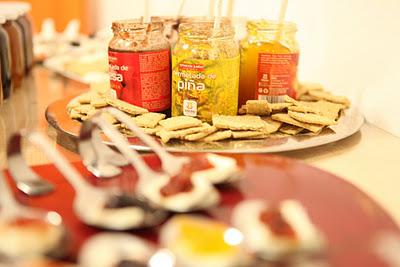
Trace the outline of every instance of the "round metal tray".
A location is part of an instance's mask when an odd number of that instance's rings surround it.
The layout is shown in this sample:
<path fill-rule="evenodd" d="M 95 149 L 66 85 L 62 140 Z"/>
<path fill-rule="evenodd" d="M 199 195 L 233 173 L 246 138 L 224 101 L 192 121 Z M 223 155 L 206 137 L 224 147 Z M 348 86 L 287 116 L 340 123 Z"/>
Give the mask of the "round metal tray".
<path fill-rule="evenodd" d="M 346 114 L 340 119 L 339 124 L 325 129 L 319 136 L 311 136 L 301 135 L 292 137 L 270 138 L 259 140 L 233 140 L 209 143 L 178 141 L 173 141 L 164 145 L 167 150 L 173 152 L 203 152 L 226 153 L 270 153 L 285 152 L 315 147 L 335 142 L 346 138 L 354 134 L 359 131 L 364 122 L 364 117 L 359 109 L 354 107 L 346 111 Z M 79 132 L 81 123 L 71 119 L 68 115 L 66 107 L 72 96 L 52 103 L 46 110 L 46 117 L 50 125 L 58 131 L 58 134 L 66 136 L 74 141 L 78 139 Z M 145 152 L 150 151 L 149 147 L 142 143 L 136 138 L 129 138 L 132 148 L 138 151 Z M 104 142 L 112 146 L 112 144 L 104 136 Z"/>

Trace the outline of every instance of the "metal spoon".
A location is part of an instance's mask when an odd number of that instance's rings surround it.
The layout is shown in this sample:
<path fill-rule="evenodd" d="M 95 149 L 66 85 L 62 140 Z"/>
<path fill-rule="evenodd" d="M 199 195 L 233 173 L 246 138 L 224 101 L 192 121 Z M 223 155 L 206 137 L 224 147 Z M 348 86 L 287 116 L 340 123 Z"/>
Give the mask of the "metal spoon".
<path fill-rule="evenodd" d="M 35 144 L 42 147 L 47 156 L 53 158 L 55 164 L 61 172 L 74 188 L 76 192 L 76 196 L 74 200 L 74 209 L 77 215 L 84 223 L 101 228 L 113 230 L 125 230 L 144 227 L 157 225 L 165 219 L 167 215 L 165 212 L 156 209 L 144 202 L 134 197 L 122 194 L 120 191 L 100 189 L 86 182 L 79 172 L 56 150 L 46 146 L 47 138 L 43 135 L 37 132 L 29 133 L 28 138 Z M 118 142 L 114 136 L 110 135 L 113 142 Z"/>
<path fill-rule="evenodd" d="M 157 154 L 161 161 L 162 165 L 162 169 L 168 174 L 172 176 L 177 175 L 181 171 L 183 166 L 191 162 L 191 159 L 188 157 L 178 157 L 171 154 L 156 141 L 148 135 L 141 130 L 136 124 L 132 122 L 131 118 L 123 112 L 115 108 L 105 108 L 101 111 L 107 112 L 114 116 L 118 120 L 123 123 L 133 132 L 146 144 L 151 148 L 153 152 Z"/>
<path fill-rule="evenodd" d="M 54 191 L 54 186 L 49 182 L 44 180 L 36 173 L 29 167 L 24 158 L 22 152 L 22 139 L 23 137 L 21 133 L 18 133 L 10 137 L 8 144 L 7 150 L 8 164 L 9 171 L 12 177 L 16 183 L 18 189 L 30 196 L 35 196 L 44 195 L 50 193 Z"/>
<path fill-rule="evenodd" d="M 60 215 L 53 211 L 46 211 L 27 207 L 22 205 L 16 201 L 1 171 L 0 174 L 0 203 L 1 207 L 0 214 L 0 224 L 2 238 L 0 240 L 0 257 L 7 261 L 11 261 L 22 258 L 27 258 L 40 256 L 61 257 L 65 252 L 67 244 L 66 240 L 67 232 Z M 31 220 L 44 223 L 46 225 L 53 227 L 49 236 L 41 232 L 39 233 L 41 240 L 31 240 L 38 236 L 32 235 L 32 230 L 25 233 L 23 229 L 27 224 L 18 225 L 18 220 Z M 7 232 L 7 227 L 12 227 L 11 231 Z M 12 237 L 10 240 L 7 235 Z M 43 231 L 41 228 L 37 231 Z"/>
<path fill-rule="evenodd" d="M 94 124 L 90 123 L 83 123 L 80 131 L 78 147 L 79 152 L 83 160 L 83 163 L 92 174 L 99 178 L 107 178 L 114 177 L 121 174 L 120 166 L 124 166 L 128 164 L 127 160 L 120 154 L 116 152 L 106 145 L 101 141 L 100 130 Z"/>
<path fill-rule="evenodd" d="M 117 148 L 122 154 L 125 158 L 136 170 L 138 174 L 139 178 L 138 184 L 144 183 L 151 180 L 158 179 L 164 177 L 170 177 L 166 174 L 160 173 L 154 171 L 149 167 L 138 153 L 130 148 L 128 142 L 124 136 L 118 131 L 108 122 L 101 118 L 102 111 L 100 111 L 91 118 L 83 123 L 85 127 L 83 131 L 86 131 L 86 129 L 92 129 L 96 127 L 101 129 L 113 142 Z M 97 147 L 102 142 L 100 138 L 92 138 L 93 145 Z M 84 136 L 88 133 L 83 132 Z"/>
<path fill-rule="evenodd" d="M 101 110 L 114 116 L 118 120 L 123 123 L 138 137 L 151 148 L 154 153 L 160 158 L 162 165 L 162 169 L 171 176 L 175 176 L 181 172 L 184 165 L 189 164 L 196 165 L 196 161 L 188 157 L 178 157 L 171 154 L 155 140 L 143 131 L 134 123 L 130 117 L 120 110 L 113 108 L 105 108 Z M 237 181 L 242 177 L 242 173 L 235 160 L 231 158 L 213 154 L 207 154 L 206 157 L 215 167 L 213 169 L 199 170 L 207 178 L 214 184 L 225 184 Z M 233 163 L 227 166 L 226 161 Z"/>
<path fill-rule="evenodd" d="M 194 178 L 194 187 L 186 196 L 181 194 L 177 198 L 171 197 L 162 197 L 160 190 L 170 180 L 172 176 L 165 173 L 159 173 L 154 171 L 148 166 L 140 155 L 134 150 L 129 147 L 129 143 L 125 137 L 108 122 L 101 118 L 101 111 L 92 117 L 87 123 L 93 123 L 102 129 L 107 136 L 112 137 L 114 144 L 136 170 L 139 178 L 136 188 L 136 194 L 141 198 L 154 205 L 159 206 L 170 211 L 179 212 L 186 212 L 204 209 L 214 205 L 220 201 L 219 194 L 210 182 L 202 177 L 198 177 Z"/>

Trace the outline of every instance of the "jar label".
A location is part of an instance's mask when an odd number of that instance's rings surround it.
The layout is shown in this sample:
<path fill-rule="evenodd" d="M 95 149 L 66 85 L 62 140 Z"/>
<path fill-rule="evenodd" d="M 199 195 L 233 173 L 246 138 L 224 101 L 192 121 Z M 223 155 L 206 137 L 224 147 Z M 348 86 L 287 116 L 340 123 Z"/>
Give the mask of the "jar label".
<path fill-rule="evenodd" d="M 196 117 L 204 121 L 212 121 L 212 114 L 229 115 L 237 115 L 237 109 L 240 60 L 239 56 L 230 59 L 212 60 L 189 60 L 178 55 L 173 55 L 172 60 L 173 69 L 172 76 L 172 116 L 178 116 L 182 115 Z"/>
<path fill-rule="evenodd" d="M 260 100 L 267 100 L 272 103 L 284 101 L 283 96 L 288 95 L 294 98 L 296 97 L 295 87 L 297 82 L 297 69 L 299 57 L 299 53 L 286 54 L 259 53 L 258 60 L 258 68 L 256 90 L 256 98 Z"/>
<path fill-rule="evenodd" d="M 109 51 L 109 67 L 111 88 L 115 90 L 117 98 L 137 106 L 143 107 L 153 112 L 163 111 L 169 109 L 171 104 L 170 95 L 170 49 L 165 50 L 145 52 L 131 52 Z"/>

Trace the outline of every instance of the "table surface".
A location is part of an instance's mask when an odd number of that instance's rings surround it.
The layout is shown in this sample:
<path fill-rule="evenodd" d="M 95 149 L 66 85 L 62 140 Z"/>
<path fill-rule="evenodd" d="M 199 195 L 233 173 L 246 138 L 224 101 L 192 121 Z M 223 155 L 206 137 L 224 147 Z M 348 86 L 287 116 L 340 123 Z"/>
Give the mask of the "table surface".
<path fill-rule="evenodd" d="M 315 148 L 290 152 L 280 153 L 280 155 L 291 157 L 333 173 L 344 178 L 368 194 L 374 199 L 400 224 L 400 195 L 398 191 L 400 187 L 400 175 L 397 168 L 400 164 L 400 158 L 397 153 L 400 149 L 400 139 L 370 124 L 366 123 L 358 133 L 344 140 L 334 143 Z M 44 115 L 46 108 L 51 102 L 72 94 L 78 94 L 88 89 L 88 86 L 61 77 L 41 67 L 36 67 L 30 76 L 25 79 L 23 87 L 15 91 L 12 97 L 0 107 L 0 166 L 5 169 L 7 165 L 6 156 L 6 141 L 10 134 L 20 129 L 37 129 L 49 135 L 52 139 L 56 141 L 56 131 L 48 126 Z M 48 159 L 32 145 L 24 143 L 23 150 L 29 164 L 38 165 L 49 163 Z M 79 156 L 61 147 L 54 142 L 54 146 L 58 149 L 71 161 L 79 161 Z"/>

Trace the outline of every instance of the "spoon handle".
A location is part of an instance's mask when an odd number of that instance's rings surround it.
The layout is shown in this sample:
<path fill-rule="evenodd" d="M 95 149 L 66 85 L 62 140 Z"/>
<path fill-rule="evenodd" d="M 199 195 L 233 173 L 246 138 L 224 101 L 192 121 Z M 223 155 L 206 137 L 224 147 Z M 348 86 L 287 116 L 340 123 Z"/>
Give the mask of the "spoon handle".
<path fill-rule="evenodd" d="M 100 117 L 100 113 L 92 117 L 91 121 L 97 125 L 97 126 L 103 130 L 104 134 L 106 134 L 108 138 L 110 138 L 119 151 L 124 155 L 129 162 L 136 170 L 140 180 L 145 176 L 147 180 L 158 175 L 151 169 L 148 166 L 139 154 L 134 150 L 130 148 L 130 145 L 126 138 L 108 122 Z"/>
<path fill-rule="evenodd" d="M 31 196 L 43 195 L 54 191 L 54 186 L 48 182 L 44 180 L 35 172 L 29 167 L 23 155 L 22 150 L 22 142 L 23 134 L 17 133 L 10 137 L 7 147 L 7 151 L 8 167 L 10 173 L 17 185 L 18 189 Z"/>
<path fill-rule="evenodd" d="M 71 184 L 74 188 L 79 193 L 86 191 L 90 186 L 84 179 L 80 173 L 62 156 L 60 152 L 59 152 L 51 146 L 49 141 L 47 137 L 40 133 L 35 131 L 28 134 L 27 137 L 29 141 L 41 148 L 48 158 L 52 159 L 55 165 L 58 169 L 65 177 Z"/>
<path fill-rule="evenodd" d="M 151 148 L 157 155 L 160 159 L 162 163 L 163 170 L 170 175 L 176 175 L 181 169 L 183 165 L 190 162 L 190 159 L 186 157 L 177 157 L 171 154 L 156 141 L 151 137 L 141 130 L 136 124 L 132 122 L 131 117 L 130 117 L 121 111 L 115 108 L 106 108 L 103 110 L 114 116 L 120 121 L 124 123 L 137 137 Z"/>

